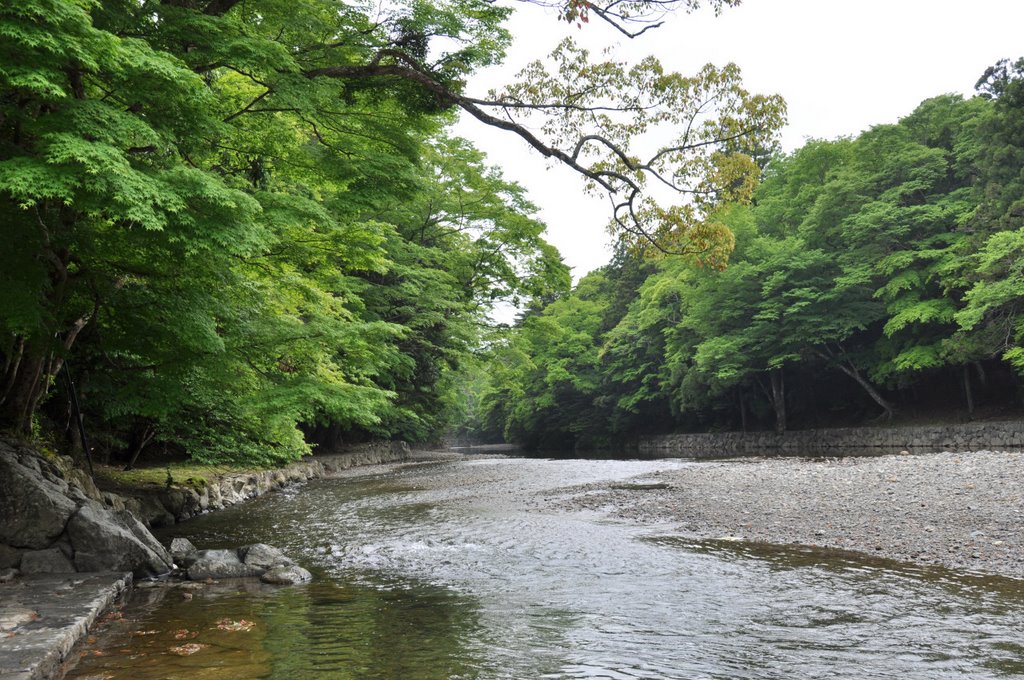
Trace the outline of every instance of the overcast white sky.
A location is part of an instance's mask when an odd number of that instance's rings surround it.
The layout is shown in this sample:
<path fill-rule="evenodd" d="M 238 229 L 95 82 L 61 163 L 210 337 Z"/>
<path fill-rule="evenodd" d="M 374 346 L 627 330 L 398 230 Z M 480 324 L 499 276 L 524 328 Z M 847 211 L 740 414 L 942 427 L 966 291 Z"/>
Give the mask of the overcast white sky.
<path fill-rule="evenodd" d="M 878 123 L 891 123 L 910 113 L 922 100 L 948 91 L 970 95 L 983 70 L 1000 59 L 1024 56 L 1024 0 L 744 0 L 740 7 L 725 10 L 718 18 L 708 11 L 670 17 L 664 26 L 631 42 L 598 22 L 578 30 L 556 20 L 555 16 L 537 7 L 523 6 L 509 24 L 517 39 L 504 66 L 482 72 L 470 82 L 467 93 L 480 96 L 506 82 L 526 63 L 548 53 L 568 33 L 592 49 L 617 43 L 621 55 L 634 61 L 650 53 L 660 58 L 666 68 L 690 75 L 706 62 L 739 64 L 747 90 L 781 94 L 788 101 L 789 123 L 781 135 L 785 150 L 797 149 L 806 138 L 831 138 L 855 134 Z M 525 186 L 548 226 L 548 238 L 562 253 L 576 278 L 607 262 L 609 254 L 604 226 L 610 216 L 605 201 L 583 196 L 581 179 L 568 170 L 551 166 L 516 137 L 464 119 L 455 132 L 474 141 L 493 164 L 502 167 L 506 177 Z"/>

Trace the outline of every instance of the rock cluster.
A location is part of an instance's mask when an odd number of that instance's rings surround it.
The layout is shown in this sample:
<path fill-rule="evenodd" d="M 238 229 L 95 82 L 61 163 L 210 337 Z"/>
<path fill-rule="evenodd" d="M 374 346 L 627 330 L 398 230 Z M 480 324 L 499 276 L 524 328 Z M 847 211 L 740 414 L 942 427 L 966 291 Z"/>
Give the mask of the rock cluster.
<path fill-rule="evenodd" d="M 146 526 L 155 527 L 169 526 L 207 512 L 218 510 L 237 504 L 291 484 L 304 482 L 324 475 L 324 466 L 319 460 L 295 463 L 285 468 L 224 475 L 197 489 L 177 486 L 155 489 L 140 496 L 123 499 L 125 508 L 130 509 Z"/>
<path fill-rule="evenodd" d="M 81 571 L 131 571 L 137 576 L 165 575 L 171 568 L 171 556 L 138 519 L 124 508 L 119 509 L 106 504 L 104 496 L 85 474 L 40 456 L 30 449 L 0 442 L 0 573 L 14 568 L 22 573 L 61 573 Z"/>
<path fill-rule="evenodd" d="M 0 583 L 21 574 L 58 573 L 97 571 L 132 571 L 137 578 L 168 574 L 174 560 L 148 529 L 173 524 L 200 514 L 233 505 L 288 485 L 336 473 L 355 465 L 405 460 L 410 452 L 406 442 L 370 442 L 341 453 L 298 462 L 281 469 L 226 474 L 196 488 L 177 486 L 154 488 L 131 498 L 98 489 L 88 475 L 73 466 L 68 458 L 46 457 L 27 447 L 0 438 Z M 301 569 L 270 578 L 302 580 L 301 568 L 283 564 L 286 569 Z M 260 567 L 260 575 L 283 566 L 274 564 Z M 233 567 L 241 575 L 248 575 L 249 568 Z"/>
<path fill-rule="evenodd" d="M 311 573 L 297 565 L 277 548 L 266 544 L 255 544 L 243 546 L 237 549 L 216 549 L 198 550 L 186 538 L 175 538 L 172 542 L 170 551 L 181 574 L 192 580 L 255 577 L 259 577 L 263 582 L 278 585 L 290 585 L 311 581 Z"/>

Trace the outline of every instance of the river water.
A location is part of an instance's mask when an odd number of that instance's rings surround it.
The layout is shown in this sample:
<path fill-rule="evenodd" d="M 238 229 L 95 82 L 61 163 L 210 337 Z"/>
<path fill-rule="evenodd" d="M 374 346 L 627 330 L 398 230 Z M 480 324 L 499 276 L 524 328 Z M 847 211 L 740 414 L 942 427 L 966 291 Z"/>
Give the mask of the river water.
<path fill-rule="evenodd" d="M 347 678 L 987 678 L 1024 677 L 1024 589 L 1021 581 L 983 578 L 868 561 L 829 553 L 687 540 L 667 526 L 633 526 L 596 514 L 569 513 L 548 501 L 578 484 L 630 478 L 693 463 L 682 461 L 564 461 L 497 458 L 408 464 L 356 471 L 343 478 L 317 481 L 173 527 L 171 535 L 185 535 L 201 548 L 264 542 L 277 546 L 315 573 L 313 584 L 280 589 L 249 582 L 143 587 L 76 654 L 80 659 L 67 678 L 277 678 L 291 680 Z"/>

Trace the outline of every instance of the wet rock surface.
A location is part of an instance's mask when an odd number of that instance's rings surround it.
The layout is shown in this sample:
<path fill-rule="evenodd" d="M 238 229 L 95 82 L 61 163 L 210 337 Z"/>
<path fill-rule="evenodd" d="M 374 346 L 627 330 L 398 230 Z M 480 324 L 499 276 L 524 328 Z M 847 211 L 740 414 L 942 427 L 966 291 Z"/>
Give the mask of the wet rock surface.
<path fill-rule="evenodd" d="M 187 538 L 173 538 L 171 550 L 180 570 L 178 574 L 194 581 L 262 577 L 264 582 L 279 585 L 290 585 L 311 580 L 311 574 L 299 566 L 279 549 L 263 543 L 246 545 L 236 549 L 211 549 L 197 550 Z"/>
<path fill-rule="evenodd" d="M 131 582 L 131 573 L 86 574 L 25 576 L 0 585 L 0 680 L 33 680 L 55 677 L 59 666 L 75 644 L 99 616 L 112 605 Z"/>
<path fill-rule="evenodd" d="M 293 561 L 289 558 L 279 549 L 269 545 L 260 543 L 251 545 L 244 546 L 238 549 L 238 555 L 246 565 L 257 568 L 266 570 L 279 566 L 285 566 L 292 565 Z"/>
<path fill-rule="evenodd" d="M 973 452 L 830 459 L 772 458 L 740 459 L 694 463 L 660 473 L 654 478 L 639 478 L 628 484 L 597 484 L 574 487 L 549 501 L 562 509 L 597 511 L 642 524 L 668 524 L 684 535 L 702 539 L 726 537 L 765 543 L 811 545 L 857 551 L 881 557 L 1024 578 L 1024 453 L 981 451 Z"/>
<path fill-rule="evenodd" d="M 308 570 L 296 565 L 282 566 L 272 568 L 263 574 L 260 579 L 262 582 L 275 585 L 293 585 L 308 582 L 312 579 L 312 575 Z"/>

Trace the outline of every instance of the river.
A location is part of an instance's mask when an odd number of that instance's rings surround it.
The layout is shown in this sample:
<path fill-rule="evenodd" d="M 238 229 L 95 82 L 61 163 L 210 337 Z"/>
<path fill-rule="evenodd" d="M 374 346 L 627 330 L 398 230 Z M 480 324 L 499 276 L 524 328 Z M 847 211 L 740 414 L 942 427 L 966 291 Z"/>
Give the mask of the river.
<path fill-rule="evenodd" d="M 595 513 L 567 512 L 550 502 L 578 485 L 650 474 L 695 462 L 472 458 L 354 470 L 342 478 L 320 480 L 173 527 L 169 535 L 185 535 L 201 548 L 264 542 L 277 546 L 315 573 L 313 584 L 279 589 L 247 581 L 137 588 L 127 605 L 101 625 L 66 678 L 275 678 L 295 680 L 310 678 L 729 678 L 1024 678 L 1024 589 L 1021 581 L 968 576 L 805 549 L 779 549 L 719 541 L 695 542 L 678 535 L 671 526 L 640 527 Z"/>

